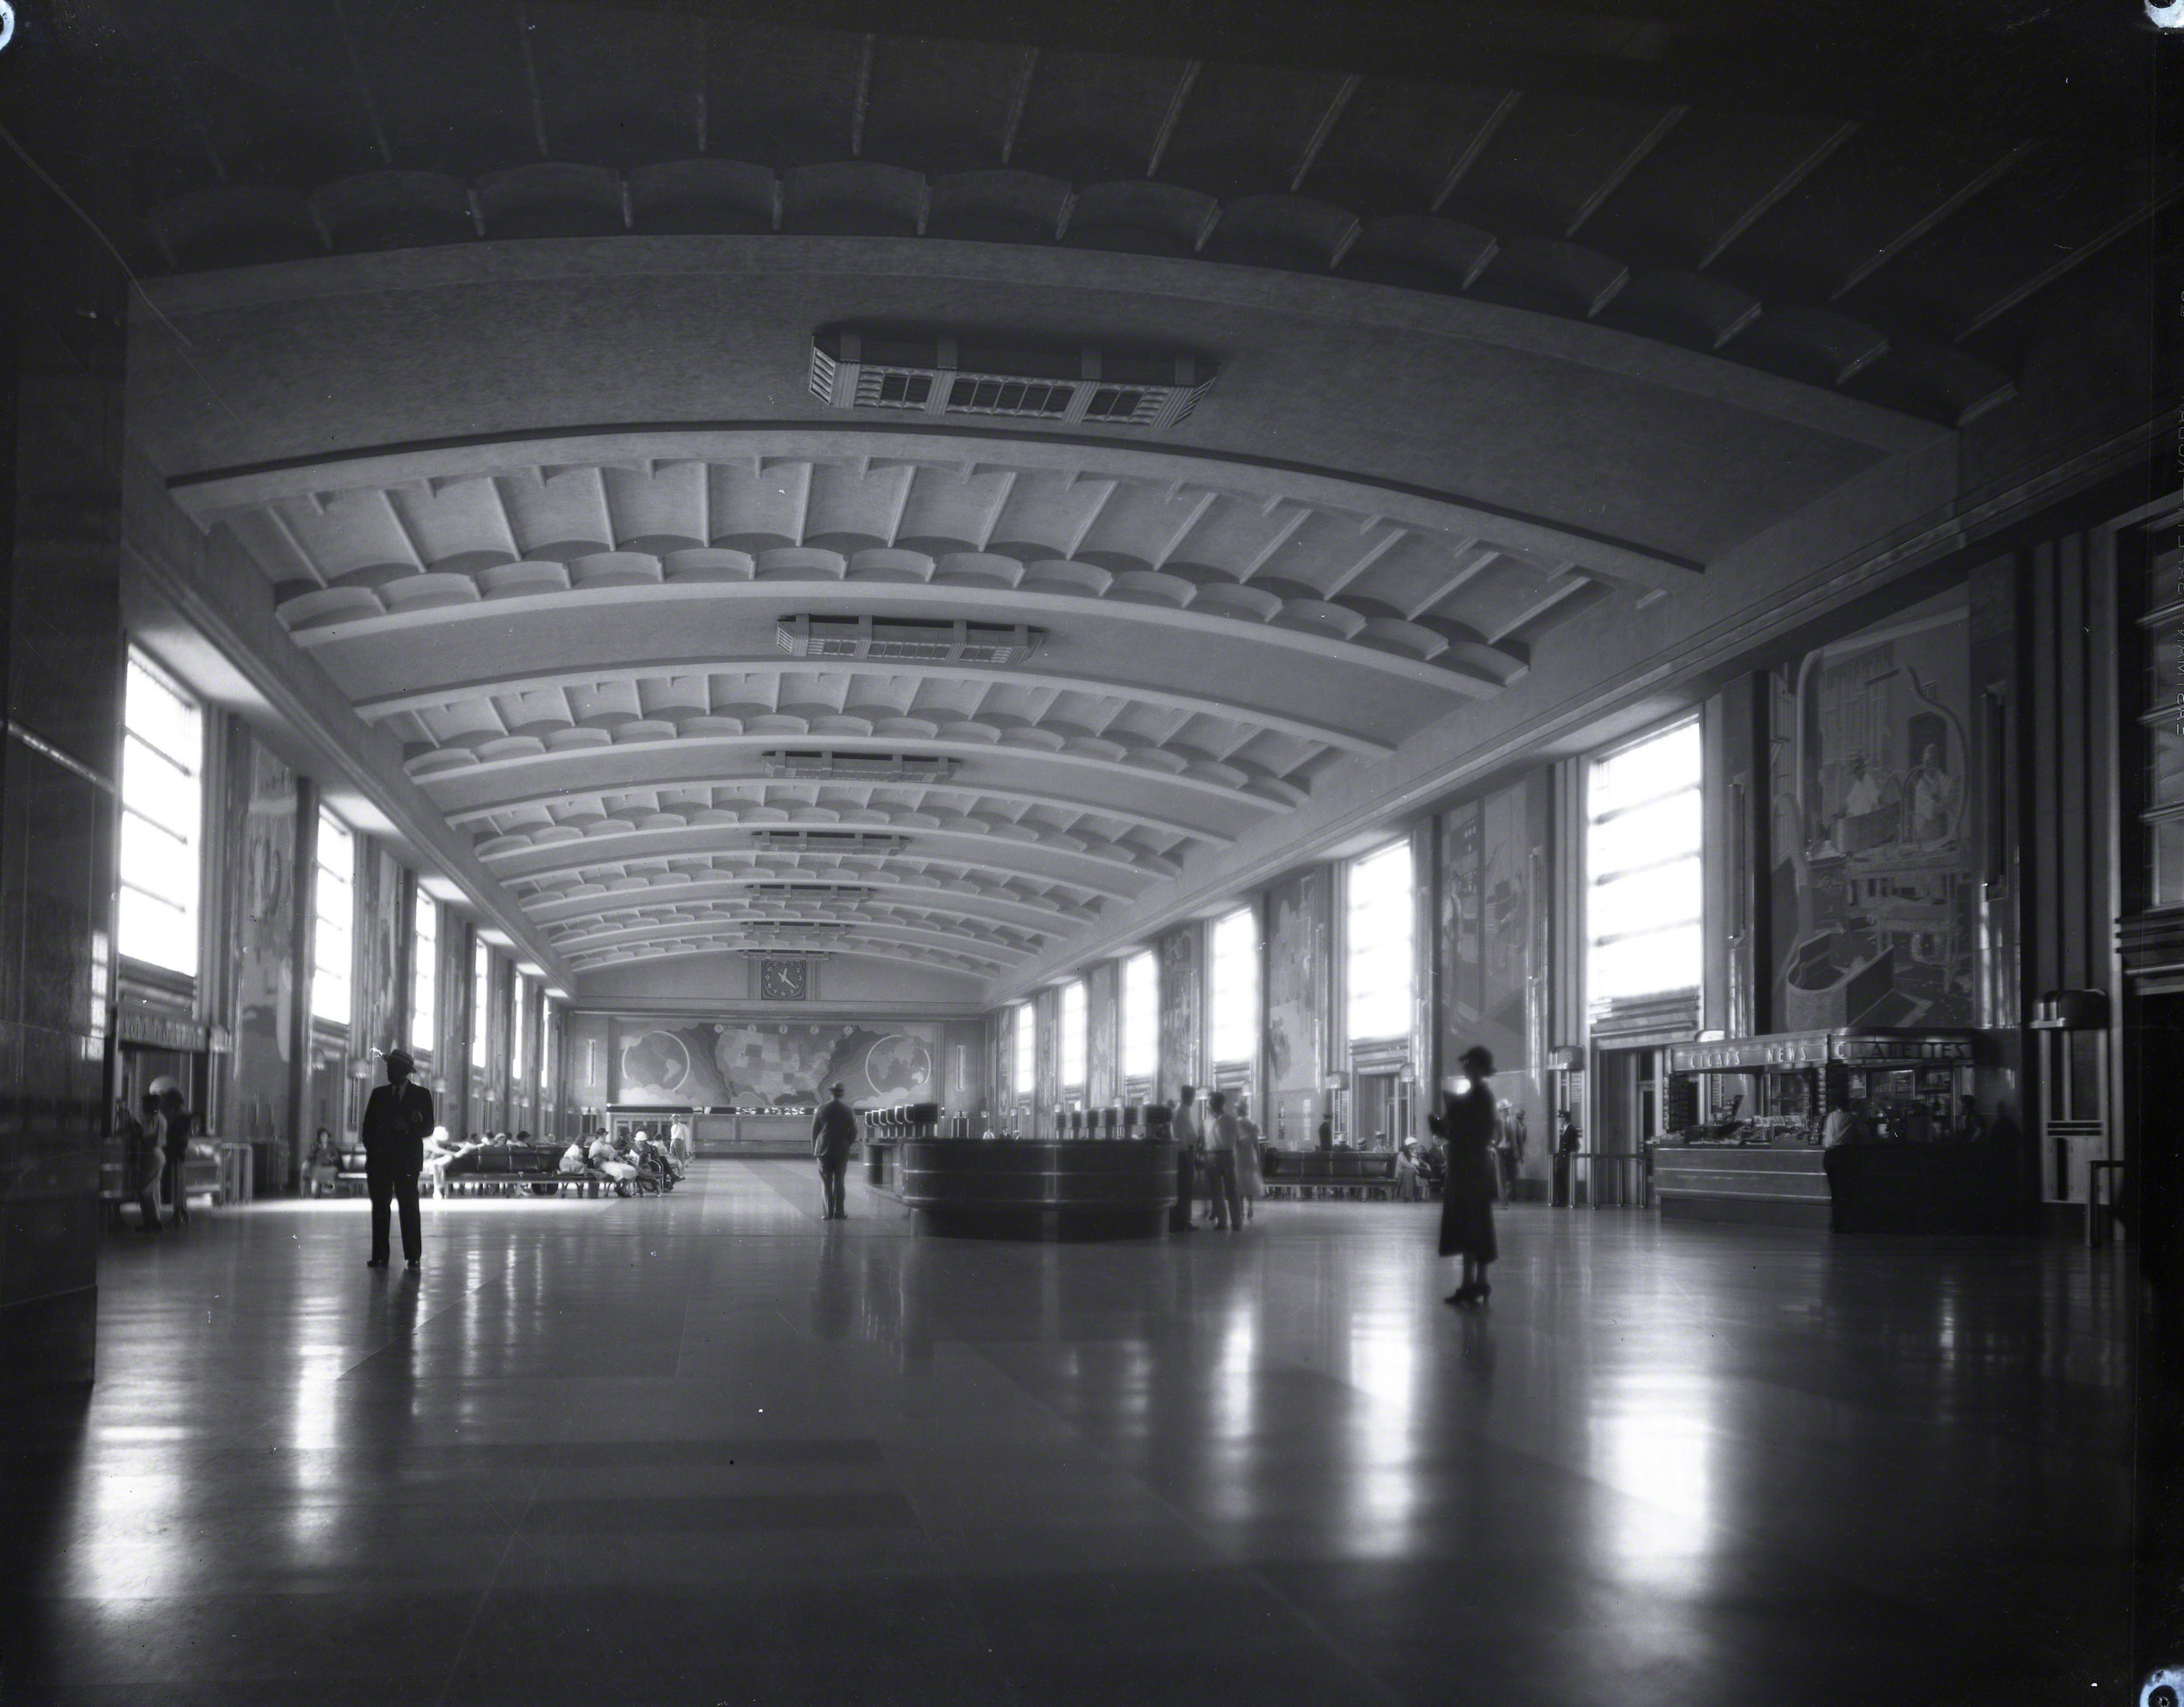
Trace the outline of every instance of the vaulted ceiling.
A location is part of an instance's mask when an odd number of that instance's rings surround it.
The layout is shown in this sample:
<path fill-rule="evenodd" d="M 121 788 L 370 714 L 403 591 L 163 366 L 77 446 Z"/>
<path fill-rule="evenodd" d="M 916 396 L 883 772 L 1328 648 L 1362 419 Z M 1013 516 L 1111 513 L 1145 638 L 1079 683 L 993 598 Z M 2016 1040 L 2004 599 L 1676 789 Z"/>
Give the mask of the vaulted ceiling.
<path fill-rule="evenodd" d="M 1932 123 L 1888 87 L 1869 99 L 1734 100 L 1719 9 L 1665 9 L 1652 26 L 1506 27 L 1480 81 L 1427 54 L 1408 75 L 1361 35 L 1354 63 L 1233 29 L 1222 53 L 1097 41 L 1072 8 L 945 38 L 645 7 L 135 4 L 97 5 L 133 97 L 77 167 L 76 187 L 149 275 L 132 368 L 133 434 L 204 536 L 261 573 L 288 641 L 321 666 L 570 968 L 791 943 L 918 963 L 992 985 L 1082 939 L 1188 867 L 1525 679 L 1538 645 L 1574 617 L 1704 597 L 1708 566 L 1890 460 L 1918 457 L 2012 397 L 2041 294 L 2143 229 L 2162 194 L 2150 160 L 2060 107 L 2028 114 L 1937 83 Z M 1219 375 L 1191 419 L 1161 430 L 829 407 L 806 388 L 812 334 L 846 321 L 1192 351 Z M 1028 624 L 1045 638 L 1025 659 L 806 658 L 782 649 L 790 615 Z M 908 754 L 916 775 L 784 775 L 787 748 L 873 763 Z"/>

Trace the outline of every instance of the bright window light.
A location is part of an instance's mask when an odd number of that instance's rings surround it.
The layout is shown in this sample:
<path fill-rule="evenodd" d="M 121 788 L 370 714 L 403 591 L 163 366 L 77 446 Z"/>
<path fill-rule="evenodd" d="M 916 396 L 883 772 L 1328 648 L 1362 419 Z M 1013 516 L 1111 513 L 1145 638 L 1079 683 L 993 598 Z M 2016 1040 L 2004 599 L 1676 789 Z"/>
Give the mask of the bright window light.
<path fill-rule="evenodd" d="M 1352 1041 L 1407 1037 L 1413 1022 L 1414 902 L 1412 850 L 1407 839 L 1353 861 L 1350 867 L 1347 916 L 1348 1033 Z"/>
<path fill-rule="evenodd" d="M 134 649 L 128 658 L 125 691 L 120 858 L 119 948 L 128 957 L 192 977 L 197 970 L 203 796 L 203 727 L 201 708 Z"/>
<path fill-rule="evenodd" d="M 420 888 L 415 893 L 413 923 L 413 958 L 411 1026 L 411 1047 L 413 1051 L 431 1052 L 435 1045 L 437 1018 L 436 1007 L 439 909 L 438 902 Z"/>
<path fill-rule="evenodd" d="M 1211 1021 L 1213 1061 L 1220 1064 L 1254 1061 L 1259 1040 L 1259 971 L 1256 923 L 1253 909 L 1247 907 L 1223 916 L 1213 927 L 1211 947 Z"/>
<path fill-rule="evenodd" d="M 314 965 L 311 989 L 311 1012 L 314 1017 L 337 1026 L 349 1024 L 352 1010 L 354 886 L 356 855 L 355 838 L 349 827 L 331 812 L 321 808 L 318 826 Z"/>
<path fill-rule="evenodd" d="M 512 1095 L 519 1094 L 524 1082 L 529 1013 L 529 981 L 519 975 L 512 980 L 512 1019 L 509 1030 L 509 1059 L 508 1079 Z"/>
<path fill-rule="evenodd" d="M 1702 978 L 1703 848 L 1703 743 L 1697 717 L 1682 721 L 1594 759 L 1587 768 L 1587 996 L 1592 1003 L 1697 988 Z"/>
<path fill-rule="evenodd" d="M 1061 1054 L 1061 1081 L 1064 1088 L 1082 1091 L 1087 1082 L 1088 1028 L 1087 993 L 1084 981 L 1076 979 L 1061 990 L 1059 1044 Z"/>
<path fill-rule="evenodd" d="M 473 1068 L 482 1076 L 486 1068 L 491 993 L 491 950 L 480 937 L 473 940 L 473 997 L 472 1018 L 470 1057 Z"/>
<path fill-rule="evenodd" d="M 1152 1079 L 1157 1075 L 1158 1058 L 1158 984 L 1156 956 L 1147 950 L 1133 955 L 1125 961 L 1123 974 L 1123 1072 L 1128 1079 Z"/>
<path fill-rule="evenodd" d="M 1036 1012 L 1033 1004 L 1027 1002 L 1018 1005 L 1014 1012 L 1012 1088 L 1019 1100 L 1028 1100 L 1033 1095 L 1037 1042 Z"/>
<path fill-rule="evenodd" d="M 539 1088 L 542 1110 L 550 1104 L 553 1092 L 556 1032 L 554 1003 L 549 999 L 543 1004 L 540 1059 Z"/>

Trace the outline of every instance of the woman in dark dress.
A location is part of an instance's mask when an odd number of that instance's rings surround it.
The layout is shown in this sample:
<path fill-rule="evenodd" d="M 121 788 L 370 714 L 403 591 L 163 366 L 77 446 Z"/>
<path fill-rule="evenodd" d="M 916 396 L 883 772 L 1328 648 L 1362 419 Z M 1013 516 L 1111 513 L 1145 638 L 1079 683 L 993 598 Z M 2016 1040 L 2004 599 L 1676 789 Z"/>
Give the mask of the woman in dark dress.
<path fill-rule="evenodd" d="M 1476 1045 L 1461 1057 L 1468 1082 L 1462 1092 L 1446 1096 L 1442 1114 L 1428 1123 L 1445 1147 L 1446 1171 L 1439 1242 L 1440 1254 L 1462 1257 L 1462 1284 L 1445 1302 L 1462 1307 L 1483 1303 L 1491 1292 L 1484 1271 L 1498 1254 L 1492 1213 L 1496 1161 L 1492 1151 L 1499 1123 L 1489 1080 L 1495 1066 L 1489 1051 Z"/>

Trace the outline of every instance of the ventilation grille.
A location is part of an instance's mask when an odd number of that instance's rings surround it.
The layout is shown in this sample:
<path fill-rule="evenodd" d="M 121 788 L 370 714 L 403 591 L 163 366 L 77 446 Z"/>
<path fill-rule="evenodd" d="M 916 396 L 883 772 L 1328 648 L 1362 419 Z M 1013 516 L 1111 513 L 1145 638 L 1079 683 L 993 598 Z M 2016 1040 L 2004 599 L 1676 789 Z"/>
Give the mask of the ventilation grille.
<path fill-rule="evenodd" d="M 875 833 L 791 829 L 770 829 L 755 832 L 751 840 L 761 849 L 791 850 L 850 854 L 880 854 L 899 852 L 909 846 L 909 836 L 898 833 Z"/>
<path fill-rule="evenodd" d="M 877 334 L 845 329 L 821 332 L 812 341 L 810 381 L 812 394 L 831 406 L 882 410 L 935 416 L 979 416 L 1158 430 L 1187 418 L 1216 377 L 1213 364 L 1187 353 L 1119 351 L 1087 346 L 1066 350 L 1009 346 L 944 335 Z"/>
<path fill-rule="evenodd" d="M 898 753 L 845 753 L 818 750 L 773 750 L 761 754 L 761 760 L 771 776 L 786 779 L 935 783 L 947 781 L 957 767 L 957 760 L 939 756 Z"/>
<path fill-rule="evenodd" d="M 872 895 L 877 892 L 872 885 L 839 884 L 822 881 L 791 881 L 753 884 L 748 887 L 750 893 L 761 895 L 822 895 L 831 898 L 854 898 Z"/>
<path fill-rule="evenodd" d="M 1024 625 L 959 620 L 801 614 L 780 617 L 777 625 L 777 648 L 792 657 L 972 663 L 1001 666 L 1027 660 L 1045 644 L 1046 631 Z"/>

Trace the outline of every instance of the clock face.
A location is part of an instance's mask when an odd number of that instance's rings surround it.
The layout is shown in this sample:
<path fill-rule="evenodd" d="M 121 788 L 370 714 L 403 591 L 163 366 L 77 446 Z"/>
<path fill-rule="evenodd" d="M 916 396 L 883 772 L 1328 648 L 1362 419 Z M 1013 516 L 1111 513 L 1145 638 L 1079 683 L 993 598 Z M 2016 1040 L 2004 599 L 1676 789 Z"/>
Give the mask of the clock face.
<path fill-rule="evenodd" d="M 803 961 L 766 959 L 760 962 L 760 998 L 766 1000 L 802 1001 L 808 998 L 808 964 Z"/>

